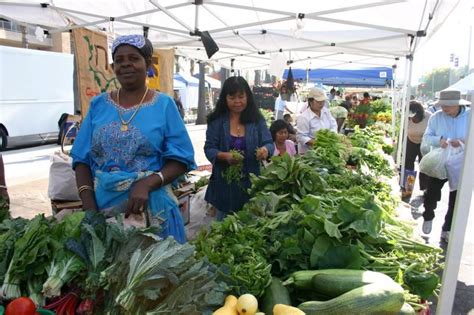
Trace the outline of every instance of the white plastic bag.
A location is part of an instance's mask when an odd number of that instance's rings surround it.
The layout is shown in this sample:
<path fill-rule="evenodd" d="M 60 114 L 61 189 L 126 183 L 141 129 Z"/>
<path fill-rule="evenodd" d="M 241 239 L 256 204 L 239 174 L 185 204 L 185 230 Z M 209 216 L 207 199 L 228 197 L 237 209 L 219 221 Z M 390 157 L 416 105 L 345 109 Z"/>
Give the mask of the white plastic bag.
<path fill-rule="evenodd" d="M 420 151 L 422 156 L 424 156 L 428 154 L 431 150 L 432 147 L 431 146 L 427 141 L 422 141 L 420 147 Z"/>
<path fill-rule="evenodd" d="M 450 145 L 447 150 L 449 150 L 446 162 L 446 166 L 450 191 L 454 191 L 457 190 L 460 176 L 465 154 L 464 153 L 464 144 L 461 142 L 459 147 L 454 148 Z"/>
<path fill-rule="evenodd" d="M 441 147 L 432 150 L 423 157 L 419 165 L 420 171 L 421 172 L 431 177 L 434 177 L 440 179 L 447 179 L 448 177 L 446 166 L 446 162 L 447 158 L 449 152 L 447 148 L 441 148 Z"/>
<path fill-rule="evenodd" d="M 58 200 L 73 201 L 80 200 L 76 183 L 75 173 L 72 167 L 72 158 L 60 152 L 56 152 L 50 158 L 51 162 L 48 187 L 48 197 L 53 200 Z"/>

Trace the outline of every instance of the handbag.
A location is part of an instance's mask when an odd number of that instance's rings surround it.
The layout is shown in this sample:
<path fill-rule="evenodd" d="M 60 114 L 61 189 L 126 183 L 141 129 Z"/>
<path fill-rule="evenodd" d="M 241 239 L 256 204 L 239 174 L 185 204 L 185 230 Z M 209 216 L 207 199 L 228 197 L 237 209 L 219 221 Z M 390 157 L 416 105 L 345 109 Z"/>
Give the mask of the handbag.
<path fill-rule="evenodd" d="M 51 200 L 66 201 L 79 201 L 80 199 L 76 182 L 75 172 L 72 168 L 72 158 L 64 152 L 64 147 L 65 141 L 70 138 L 70 133 L 75 130 L 77 134 L 80 125 L 80 121 L 74 121 L 62 135 L 61 144 L 61 150 L 54 153 L 50 158 L 51 163 L 49 175 L 48 190 L 48 196 Z"/>
<path fill-rule="evenodd" d="M 57 151 L 51 156 L 50 160 L 51 162 L 49 174 L 48 193 L 48 197 L 53 200 L 75 201 L 80 200 L 76 183 L 75 171 L 72 168 L 72 158 L 64 153 Z"/>

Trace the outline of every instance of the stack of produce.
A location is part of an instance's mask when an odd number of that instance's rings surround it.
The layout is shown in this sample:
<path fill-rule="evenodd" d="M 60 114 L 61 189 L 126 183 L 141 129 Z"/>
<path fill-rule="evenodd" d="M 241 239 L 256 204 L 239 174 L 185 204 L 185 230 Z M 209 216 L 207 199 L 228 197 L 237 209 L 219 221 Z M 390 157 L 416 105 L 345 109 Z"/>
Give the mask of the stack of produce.
<path fill-rule="evenodd" d="M 31 221 L 23 219 L 7 219 L 0 223 L 0 276 L 3 283 L 1 290 L 1 304 L 10 305 L 9 301 L 22 296 L 29 296 L 36 305 L 54 311 L 59 315 L 76 314 L 205 314 L 220 306 L 229 289 L 221 277 L 226 277 L 226 271 L 218 268 L 204 259 L 196 259 L 194 246 L 188 244 L 180 245 L 173 238 L 159 239 L 156 228 L 141 229 L 135 228 L 126 229 L 120 219 L 117 223 L 108 223 L 103 215 L 97 212 L 90 211 L 67 214 L 61 222 L 38 215 Z"/>
<path fill-rule="evenodd" d="M 210 262 L 230 268 L 231 279 L 227 281 L 236 295 L 248 292 L 260 298 L 272 282 L 272 275 L 286 280 L 292 273 L 300 271 L 334 269 L 367 270 L 383 273 L 404 290 L 403 298 L 418 311 L 423 307 L 419 302 L 436 294 L 440 280 L 437 273 L 442 267 L 440 249 L 414 239 L 411 225 L 401 221 L 395 215 L 396 198 L 391 195 L 391 188 L 384 182 L 393 172 L 383 155 L 382 147 L 383 141 L 371 141 L 364 136 L 365 145 L 361 143 L 362 137 L 352 141 L 341 135 L 325 131 L 317 134 L 315 149 L 310 151 L 303 157 L 274 157 L 271 164 L 263 170 L 261 176 L 252 178 L 251 200 L 240 212 L 226 218 L 222 223 L 215 223 L 210 230 L 202 231 L 195 243 L 199 255 L 208 257 Z M 296 305 L 313 299 L 291 289 L 291 304 Z M 353 159 L 354 152 L 362 148 L 381 158 Z M 355 169 L 346 167 L 347 160 L 355 161 Z"/>

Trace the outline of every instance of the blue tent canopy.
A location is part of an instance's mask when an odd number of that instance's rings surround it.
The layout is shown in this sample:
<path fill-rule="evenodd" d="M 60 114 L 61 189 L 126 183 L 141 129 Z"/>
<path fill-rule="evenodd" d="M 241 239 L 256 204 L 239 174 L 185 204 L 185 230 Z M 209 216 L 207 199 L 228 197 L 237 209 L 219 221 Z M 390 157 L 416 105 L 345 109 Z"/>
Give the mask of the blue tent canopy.
<path fill-rule="evenodd" d="M 187 86 L 198 86 L 199 84 L 199 80 L 193 76 L 182 73 L 176 73 L 173 78 L 178 81 L 184 82 L 183 83 Z"/>
<path fill-rule="evenodd" d="M 390 83 L 393 78 L 392 68 L 386 67 L 374 67 L 372 68 L 365 68 L 348 70 L 334 69 L 327 69 L 323 68 L 319 69 L 292 69 L 293 76 L 295 80 L 299 80 L 306 81 L 307 75 L 310 82 L 334 86 L 361 86 L 365 87 L 376 86 L 390 86 Z M 287 79 L 288 70 L 285 70 L 283 78 Z"/>

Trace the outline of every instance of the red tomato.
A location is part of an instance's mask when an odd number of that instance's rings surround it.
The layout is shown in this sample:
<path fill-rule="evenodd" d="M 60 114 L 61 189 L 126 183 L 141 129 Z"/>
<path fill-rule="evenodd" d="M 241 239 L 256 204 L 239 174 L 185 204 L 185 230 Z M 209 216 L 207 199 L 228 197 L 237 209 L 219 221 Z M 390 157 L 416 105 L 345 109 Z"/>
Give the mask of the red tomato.
<path fill-rule="evenodd" d="M 36 307 L 34 303 L 30 298 L 26 297 L 21 297 L 11 301 L 8 305 L 6 309 L 5 315 L 35 315 L 36 313 Z"/>

